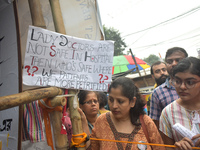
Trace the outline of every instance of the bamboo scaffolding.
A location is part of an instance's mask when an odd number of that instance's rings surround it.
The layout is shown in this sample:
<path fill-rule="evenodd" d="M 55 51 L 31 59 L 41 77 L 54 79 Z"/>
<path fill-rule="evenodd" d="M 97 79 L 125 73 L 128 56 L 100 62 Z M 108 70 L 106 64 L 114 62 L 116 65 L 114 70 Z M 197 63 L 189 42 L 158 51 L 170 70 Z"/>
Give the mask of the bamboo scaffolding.
<path fill-rule="evenodd" d="M 0 111 L 3 110 L 14 107 L 24 104 L 26 104 L 40 99 L 54 97 L 60 93 L 62 93 L 62 89 L 55 87 L 51 87 L 47 88 L 43 88 L 34 90 L 27 91 L 20 93 L 6 96 L 0 97 Z M 63 99 L 62 97 L 59 99 Z M 52 105 L 56 106 L 54 104 Z M 52 102 L 54 103 L 56 102 Z"/>
<path fill-rule="evenodd" d="M 49 0 L 50 2 L 51 7 L 53 16 L 54 24 L 56 32 L 58 32 L 62 34 L 66 34 L 66 33 L 63 20 L 61 11 L 60 7 L 59 0 Z M 78 104 L 78 100 L 77 97 L 74 101 L 74 97 L 70 97 L 69 100 L 70 117 L 71 119 L 72 124 L 73 134 L 79 134 L 83 132 L 81 118 L 79 113 L 77 109 L 78 108 L 72 107 L 74 106 L 74 102 L 75 100 Z M 69 90 L 69 94 L 76 94 L 77 92 L 77 90 Z M 76 148 L 79 150 L 85 150 L 85 147 L 81 148 Z M 86 144 L 84 143 L 80 144 L 82 145 Z"/>
<path fill-rule="evenodd" d="M 62 117 L 62 112 L 60 112 L 54 111 L 50 113 L 51 120 L 53 129 L 54 137 L 55 146 L 56 150 L 66 150 L 68 147 L 68 141 L 67 136 L 66 134 L 62 134 L 60 133 L 62 125 L 61 119 Z M 34 8 L 35 9 L 31 9 L 31 13 L 33 25 L 36 26 L 42 27 L 46 28 L 46 23 L 45 25 L 43 14 L 42 16 L 42 11 L 40 5 L 41 7 L 39 0 L 29 0 L 29 2 L 30 8 Z M 54 18 L 54 13 L 52 13 L 53 15 Z M 42 22 L 42 24 L 39 23 Z M 50 3 L 51 5 L 51 0 Z"/>

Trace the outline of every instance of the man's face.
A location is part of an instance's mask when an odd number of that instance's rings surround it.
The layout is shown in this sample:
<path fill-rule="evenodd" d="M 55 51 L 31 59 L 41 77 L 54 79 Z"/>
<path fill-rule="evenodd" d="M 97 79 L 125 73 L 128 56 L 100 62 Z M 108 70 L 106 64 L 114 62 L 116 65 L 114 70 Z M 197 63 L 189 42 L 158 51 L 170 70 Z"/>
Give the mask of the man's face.
<path fill-rule="evenodd" d="M 167 68 L 167 70 L 170 76 L 172 76 L 172 69 L 177 65 L 179 61 L 185 58 L 185 54 L 183 52 L 177 51 L 171 54 L 171 55 L 166 58 Z"/>
<path fill-rule="evenodd" d="M 153 69 L 153 77 L 155 80 L 158 86 L 159 85 L 160 85 L 165 82 L 166 78 L 168 77 L 167 66 L 163 63 L 161 63 L 161 64 L 153 66 L 152 71 Z"/>

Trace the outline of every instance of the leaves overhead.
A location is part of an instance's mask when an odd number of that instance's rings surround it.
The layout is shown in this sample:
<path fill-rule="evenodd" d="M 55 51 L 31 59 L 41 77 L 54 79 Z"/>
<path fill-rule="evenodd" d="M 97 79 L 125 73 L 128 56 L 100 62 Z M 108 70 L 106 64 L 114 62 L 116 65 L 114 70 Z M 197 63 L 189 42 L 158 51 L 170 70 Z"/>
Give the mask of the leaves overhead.
<path fill-rule="evenodd" d="M 123 55 L 123 52 L 127 46 L 125 42 L 124 43 L 124 39 L 122 39 L 120 34 L 118 30 L 114 29 L 113 27 L 109 28 L 108 28 L 104 26 L 103 27 L 105 36 L 105 40 L 111 40 L 115 42 L 114 45 L 114 56 Z"/>
<path fill-rule="evenodd" d="M 150 65 L 152 65 L 154 62 L 159 61 L 160 61 L 160 58 L 157 56 L 153 54 L 150 55 L 146 58 L 142 59 Z"/>

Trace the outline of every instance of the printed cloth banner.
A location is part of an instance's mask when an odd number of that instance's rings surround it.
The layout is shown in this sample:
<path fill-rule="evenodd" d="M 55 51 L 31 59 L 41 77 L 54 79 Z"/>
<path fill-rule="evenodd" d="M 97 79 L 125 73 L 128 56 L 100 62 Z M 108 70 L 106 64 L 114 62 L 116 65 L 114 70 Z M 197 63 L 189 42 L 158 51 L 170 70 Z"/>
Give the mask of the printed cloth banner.
<path fill-rule="evenodd" d="M 114 46 L 114 41 L 96 41 L 78 38 L 61 34 L 43 29 L 37 27 L 29 26 L 29 29 L 27 43 L 25 57 L 23 72 L 23 84 L 31 86 L 54 86 L 67 89 L 79 89 L 84 90 L 103 91 L 107 91 L 110 83 L 111 83 L 113 58 Z"/>

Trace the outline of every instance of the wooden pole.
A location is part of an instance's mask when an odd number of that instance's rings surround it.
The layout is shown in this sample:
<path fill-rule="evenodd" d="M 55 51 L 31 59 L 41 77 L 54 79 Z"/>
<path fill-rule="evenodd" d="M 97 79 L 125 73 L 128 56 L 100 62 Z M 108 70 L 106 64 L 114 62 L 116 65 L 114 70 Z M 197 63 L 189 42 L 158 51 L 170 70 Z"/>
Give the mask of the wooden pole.
<path fill-rule="evenodd" d="M 0 110 L 4 110 L 10 108 L 24 104 L 30 103 L 30 102 L 41 99 L 45 98 L 54 97 L 60 93 L 61 91 L 62 93 L 62 89 L 55 87 L 50 87 L 48 88 L 44 88 L 33 90 L 27 91 L 20 93 L 6 96 L 0 97 Z"/>
<path fill-rule="evenodd" d="M 140 78 L 141 76 L 140 71 L 139 71 L 137 63 L 131 49 L 129 49 L 130 52 L 134 61 L 136 67 L 137 73 L 138 71 Z"/>
<path fill-rule="evenodd" d="M 140 71 L 139 71 L 137 63 L 135 58 L 133 54 L 131 49 L 129 49 L 130 52 L 135 63 L 137 72 L 138 72 L 140 77 L 141 77 Z M 148 86 L 148 84 L 145 78 L 143 76 L 143 80 L 146 86 Z"/>
<path fill-rule="evenodd" d="M 67 136 L 66 134 L 62 134 L 60 133 L 62 125 L 61 119 L 62 117 L 62 112 L 59 112 L 55 111 L 51 113 L 50 114 L 51 119 L 52 123 L 54 136 L 55 146 L 55 148 L 58 150 L 66 150 L 68 147 L 68 141 Z M 35 26 L 46 28 L 46 23 L 45 25 L 43 14 L 42 16 L 42 11 L 41 9 L 39 0 L 29 0 L 30 10 L 31 8 L 31 14 L 34 27 Z M 53 18 L 55 18 L 54 16 L 54 12 L 53 14 Z M 51 0 L 50 3 L 52 6 Z M 57 7 L 54 8 L 57 9 Z M 53 0 L 52 2 L 54 2 Z M 58 15 L 57 17 L 59 17 Z M 40 23 L 41 21 L 41 25 Z M 57 26 L 56 27 L 57 29 Z"/>
<path fill-rule="evenodd" d="M 17 92 L 22 92 L 22 64 L 21 49 L 21 44 L 20 31 L 18 15 L 18 7 L 17 0 L 14 0 L 13 3 L 15 15 L 16 28 L 17 34 L 17 39 L 18 47 L 17 45 L 18 53 L 18 76 L 19 82 L 18 80 L 19 84 L 19 91 Z M 23 106 L 21 105 L 19 105 L 19 116 L 18 131 L 18 149 L 22 150 L 21 149 L 22 133 L 22 126 Z"/>
<path fill-rule="evenodd" d="M 69 100 L 70 116 L 72 124 L 73 133 L 74 135 L 77 134 L 83 133 L 81 118 L 79 113 L 77 107 L 79 107 L 79 105 L 75 106 L 76 105 L 75 103 L 79 104 L 78 99 L 75 97 L 70 97 Z M 78 91 L 76 90 L 69 90 L 69 94 L 77 94 Z M 81 148 L 78 148 L 78 150 L 85 150 L 85 147 Z M 83 145 L 84 145 L 84 143 L 80 144 Z"/>
<path fill-rule="evenodd" d="M 41 0 L 31 0 L 27 1 L 29 2 L 30 11 L 31 13 L 32 23 L 34 26 L 41 27 L 46 29 L 46 26 L 42 12 L 40 1 Z"/>
<path fill-rule="evenodd" d="M 53 16 L 54 24 L 56 32 L 63 33 L 61 34 L 66 34 L 66 33 L 63 20 L 61 11 L 60 7 L 59 0 L 49 0 L 51 5 Z M 71 119 L 72 124 L 73 134 L 78 134 L 83 133 L 81 118 L 79 113 L 77 109 L 77 108 L 72 107 L 74 106 L 74 97 L 70 97 L 69 100 L 70 117 Z M 76 94 L 77 92 L 77 90 L 69 90 L 69 94 Z M 79 150 L 85 150 L 85 147 L 81 148 L 76 148 Z M 75 101 L 78 103 L 78 99 L 76 97 Z M 86 144 L 84 143 L 80 144 L 82 145 Z"/>
<path fill-rule="evenodd" d="M 51 7 L 53 19 L 54 21 L 55 31 L 62 34 L 66 34 L 65 28 L 62 15 L 60 5 L 59 0 L 49 0 Z"/>
<path fill-rule="evenodd" d="M 61 131 L 62 123 L 61 118 L 62 120 L 62 113 L 58 111 L 52 111 L 54 112 L 50 112 L 51 124 L 52 124 L 54 137 L 55 145 L 56 150 L 67 150 L 68 146 L 69 147 L 67 135 L 66 134 L 62 134 L 60 133 Z M 62 99 L 63 100 L 58 102 L 62 102 L 62 105 L 65 106 L 66 102 L 66 98 L 64 97 L 56 97 L 53 99 L 51 99 L 51 104 L 52 106 L 57 105 L 58 101 L 58 99 Z M 61 94 L 63 93 L 58 93 Z"/>
<path fill-rule="evenodd" d="M 65 106 L 66 104 L 66 99 L 63 95 L 62 97 L 55 97 L 50 99 L 51 101 L 51 105 L 52 107 L 61 106 Z"/>

